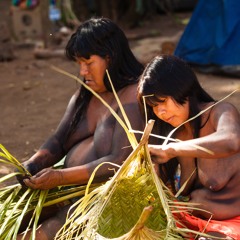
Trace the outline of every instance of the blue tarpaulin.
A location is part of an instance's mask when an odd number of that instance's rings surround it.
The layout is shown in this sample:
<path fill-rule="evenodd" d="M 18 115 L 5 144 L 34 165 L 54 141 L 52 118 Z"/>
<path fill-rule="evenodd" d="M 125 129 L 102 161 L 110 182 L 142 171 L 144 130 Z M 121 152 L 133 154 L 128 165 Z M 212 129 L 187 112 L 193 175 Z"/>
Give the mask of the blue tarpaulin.
<path fill-rule="evenodd" d="M 178 56 L 186 61 L 190 63 L 206 65 L 213 64 L 224 66 L 225 65 L 240 65 L 240 0 L 199 0 L 194 10 L 190 20 L 184 31 L 176 48 L 174 55 Z"/>

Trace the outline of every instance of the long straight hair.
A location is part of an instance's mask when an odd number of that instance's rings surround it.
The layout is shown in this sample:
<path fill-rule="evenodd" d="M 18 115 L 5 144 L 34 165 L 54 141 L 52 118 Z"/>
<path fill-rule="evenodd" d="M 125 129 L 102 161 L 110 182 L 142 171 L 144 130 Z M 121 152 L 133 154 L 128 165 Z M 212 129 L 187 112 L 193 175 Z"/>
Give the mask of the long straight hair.
<path fill-rule="evenodd" d="M 82 23 L 71 37 L 66 47 L 66 56 L 71 60 L 76 61 L 76 59 L 81 57 L 87 59 L 88 59 L 93 55 L 97 55 L 103 58 L 107 56 L 110 58 L 108 69 L 115 90 L 117 91 L 128 85 L 136 83 L 143 70 L 143 65 L 136 59 L 131 50 L 127 39 L 123 31 L 112 21 L 106 18 L 101 17 L 99 18 L 92 18 Z M 92 95 L 88 90 L 83 87 L 80 89 L 80 93 L 76 102 L 76 112 L 70 127 L 70 133 L 74 130 L 86 111 Z M 112 90 L 106 73 L 104 79 L 104 84 L 107 90 L 111 92 Z"/>

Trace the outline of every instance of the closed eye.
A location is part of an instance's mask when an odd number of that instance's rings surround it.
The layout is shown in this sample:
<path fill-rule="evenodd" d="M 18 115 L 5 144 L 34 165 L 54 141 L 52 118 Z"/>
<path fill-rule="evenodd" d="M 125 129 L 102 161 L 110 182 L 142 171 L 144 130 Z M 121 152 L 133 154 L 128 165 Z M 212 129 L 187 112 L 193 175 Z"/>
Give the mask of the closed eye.
<path fill-rule="evenodd" d="M 159 105 L 160 104 L 165 103 L 167 99 L 167 97 L 161 97 L 154 96 L 150 97 L 147 97 L 146 100 L 147 105 L 151 107 L 155 107 Z"/>
<path fill-rule="evenodd" d="M 90 61 L 91 62 L 87 61 L 85 62 L 88 67 L 90 65 L 94 62 Z"/>
<path fill-rule="evenodd" d="M 166 100 L 166 98 L 158 98 L 158 102 L 160 103 L 164 103 Z"/>

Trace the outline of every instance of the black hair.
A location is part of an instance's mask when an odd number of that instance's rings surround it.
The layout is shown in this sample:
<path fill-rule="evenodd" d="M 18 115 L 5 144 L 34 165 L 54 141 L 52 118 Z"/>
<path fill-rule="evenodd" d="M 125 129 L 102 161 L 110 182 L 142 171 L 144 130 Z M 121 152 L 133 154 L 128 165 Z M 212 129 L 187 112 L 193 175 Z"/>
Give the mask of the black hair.
<path fill-rule="evenodd" d="M 110 61 L 109 62 L 108 71 L 115 89 L 117 91 L 128 85 L 136 83 L 143 70 L 143 65 L 136 59 L 131 50 L 127 39 L 124 33 L 114 22 L 107 18 L 99 17 L 94 17 L 82 23 L 71 37 L 66 47 L 66 56 L 71 60 L 76 61 L 76 59 L 81 57 L 87 59 L 91 58 L 91 55 L 97 55 L 104 58 L 104 57 L 108 56 Z M 71 131 L 73 131 L 79 121 L 83 116 L 91 99 L 92 93 L 83 87 L 81 88 L 79 96 L 76 102 L 76 112 L 71 125 Z M 108 91 L 112 91 L 107 75 L 105 73 L 104 82 L 105 87 Z"/>
<path fill-rule="evenodd" d="M 163 55 L 159 56 L 156 56 L 146 67 L 140 79 L 138 90 L 138 102 L 143 110 L 143 96 L 151 96 L 145 97 L 147 108 L 147 114 L 149 119 L 155 119 L 154 132 L 155 133 L 166 137 L 173 128 L 171 125 L 161 120 L 155 115 L 151 106 L 158 103 L 160 98 L 170 96 L 179 104 L 183 105 L 187 101 L 189 101 L 189 118 L 193 117 L 200 112 L 199 103 L 210 102 L 215 101 L 201 86 L 194 72 L 186 62 L 175 56 L 171 55 Z M 172 166 L 177 166 L 175 158 L 162 166 L 169 175 L 164 177 L 173 181 L 173 175 L 175 171 Z M 198 137 L 201 125 L 201 118 L 199 117 L 190 122 L 194 130 L 194 138 Z M 163 171 L 160 172 L 164 175 Z"/>

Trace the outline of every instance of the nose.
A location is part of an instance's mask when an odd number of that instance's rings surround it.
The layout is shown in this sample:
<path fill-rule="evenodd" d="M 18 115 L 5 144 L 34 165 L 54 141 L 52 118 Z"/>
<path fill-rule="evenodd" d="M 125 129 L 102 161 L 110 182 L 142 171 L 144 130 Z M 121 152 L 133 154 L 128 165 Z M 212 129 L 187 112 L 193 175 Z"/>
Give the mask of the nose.
<path fill-rule="evenodd" d="M 80 75 L 82 76 L 86 76 L 84 75 L 88 74 L 88 68 L 86 63 L 81 63 L 80 66 Z"/>
<path fill-rule="evenodd" d="M 166 113 L 166 109 L 163 105 L 162 107 L 160 104 L 154 107 L 153 108 L 153 112 L 159 117 L 160 117 Z"/>

